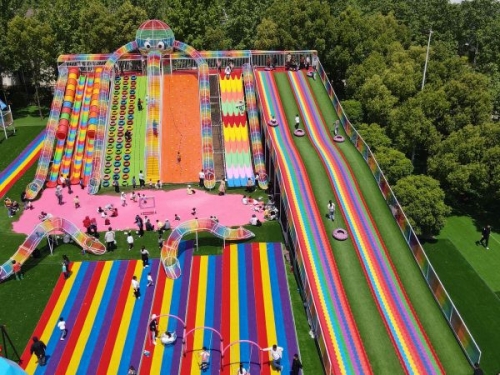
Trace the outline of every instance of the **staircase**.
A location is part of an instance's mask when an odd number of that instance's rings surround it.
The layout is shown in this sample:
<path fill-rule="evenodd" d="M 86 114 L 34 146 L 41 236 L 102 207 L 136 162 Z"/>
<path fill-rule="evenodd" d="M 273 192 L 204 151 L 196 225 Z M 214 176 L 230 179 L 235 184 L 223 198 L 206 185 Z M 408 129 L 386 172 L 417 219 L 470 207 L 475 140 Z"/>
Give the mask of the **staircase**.
<path fill-rule="evenodd" d="M 224 150 L 222 128 L 222 122 L 220 102 L 219 81 L 219 76 L 216 74 L 209 76 L 210 90 L 211 114 L 212 128 L 214 159 L 214 167 L 216 179 L 218 179 L 226 176 L 224 156 Z"/>

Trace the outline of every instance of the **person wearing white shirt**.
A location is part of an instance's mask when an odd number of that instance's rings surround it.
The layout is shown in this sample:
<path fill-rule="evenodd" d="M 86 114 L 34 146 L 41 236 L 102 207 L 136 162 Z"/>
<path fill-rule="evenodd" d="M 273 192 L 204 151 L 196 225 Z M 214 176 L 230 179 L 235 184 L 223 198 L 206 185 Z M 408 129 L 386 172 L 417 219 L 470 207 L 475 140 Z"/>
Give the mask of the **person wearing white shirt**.
<path fill-rule="evenodd" d="M 271 347 L 262 349 L 262 351 L 269 351 L 271 355 L 272 359 L 272 363 L 273 367 L 279 371 L 283 370 L 283 366 L 281 365 L 281 361 L 283 352 L 283 348 L 279 347 L 275 344 Z"/>
<path fill-rule="evenodd" d="M 201 361 L 200 369 L 203 371 L 207 370 L 209 366 L 209 363 L 210 353 L 206 347 L 203 347 L 203 348 L 199 355 L 200 355 Z"/>
<path fill-rule="evenodd" d="M 200 170 L 199 175 L 199 187 L 204 187 L 204 184 L 205 174 L 203 170 Z"/>
<path fill-rule="evenodd" d="M 236 374 L 239 375 L 247 375 L 248 373 L 246 369 L 244 367 L 243 363 L 240 363 L 239 369 L 238 369 Z"/>
<path fill-rule="evenodd" d="M 140 285 L 138 281 L 137 282 L 137 278 L 135 275 L 132 277 L 132 281 L 131 283 L 134 295 L 134 296 L 136 299 L 140 299 L 141 294 L 140 291 Z"/>
<path fill-rule="evenodd" d="M 106 249 L 109 253 L 109 251 L 114 251 L 115 239 L 115 233 L 112 229 L 112 227 L 108 227 L 108 231 L 105 234 L 104 238 L 106 245 Z"/>
<path fill-rule="evenodd" d="M 67 336 L 68 330 L 66 327 L 66 323 L 63 317 L 60 317 L 58 324 L 57 322 L 57 327 L 59 328 L 61 332 L 61 336 L 60 339 L 61 341 L 65 340 L 66 336 Z"/>
<path fill-rule="evenodd" d="M 253 226 L 261 226 L 262 224 L 255 214 L 253 214 L 250 220 L 250 224 Z"/>
<path fill-rule="evenodd" d="M 300 124 L 300 118 L 298 114 L 296 114 L 295 119 L 295 129 L 297 130 L 299 128 Z"/>
<path fill-rule="evenodd" d="M 127 241 L 129 248 L 128 250 L 130 251 L 134 246 L 134 239 L 130 231 L 127 235 Z"/>
<path fill-rule="evenodd" d="M 329 200 L 329 202 L 327 206 L 328 210 L 328 216 L 331 221 L 334 221 L 335 219 L 335 204 L 331 201 L 333 200 Z"/>

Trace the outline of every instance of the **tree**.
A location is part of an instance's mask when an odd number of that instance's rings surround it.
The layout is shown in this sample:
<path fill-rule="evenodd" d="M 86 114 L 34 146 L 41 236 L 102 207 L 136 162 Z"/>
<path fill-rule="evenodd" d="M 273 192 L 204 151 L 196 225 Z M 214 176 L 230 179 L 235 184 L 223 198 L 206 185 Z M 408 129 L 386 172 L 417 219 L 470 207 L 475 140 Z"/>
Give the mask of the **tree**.
<path fill-rule="evenodd" d="M 257 26 L 256 31 L 256 37 L 254 43 L 254 48 L 262 50 L 275 50 L 279 49 L 280 45 L 280 41 L 278 36 L 278 32 L 279 26 L 272 20 L 268 18 L 263 18 L 259 25 Z"/>
<path fill-rule="evenodd" d="M 376 74 L 366 81 L 355 96 L 356 99 L 363 103 L 363 110 L 365 114 L 365 122 L 373 122 L 381 124 L 387 123 L 391 111 L 398 100 L 385 85 L 381 77 Z"/>
<path fill-rule="evenodd" d="M 401 178 L 392 189 L 417 235 L 421 235 L 426 237 L 438 234 L 445 224 L 446 216 L 450 214 L 451 210 L 444 202 L 445 195 L 443 190 L 440 187 L 438 181 L 428 176 L 419 175 Z"/>
<path fill-rule="evenodd" d="M 40 117 L 43 118 L 39 95 L 39 90 L 41 82 L 53 76 L 52 65 L 55 58 L 53 48 L 55 41 L 51 28 L 46 24 L 40 22 L 34 17 L 25 17 L 15 16 L 9 23 L 5 43 L 5 49 L 7 53 L 7 58 L 13 70 L 21 70 L 24 74 L 30 78 L 35 88 L 35 100 L 38 106 Z"/>
<path fill-rule="evenodd" d="M 363 123 L 356 126 L 356 129 L 363 139 L 369 146 L 372 152 L 376 153 L 379 148 L 390 147 L 391 143 L 391 139 L 387 136 L 384 129 L 379 125 L 375 123 L 369 124 Z"/>
<path fill-rule="evenodd" d="M 393 185 L 397 183 L 397 181 L 412 174 L 414 168 L 410 160 L 406 158 L 404 154 L 397 150 L 387 147 L 379 147 L 375 153 L 375 157 L 386 178 L 390 185 Z"/>
<path fill-rule="evenodd" d="M 362 105 L 359 101 L 355 100 L 346 100 L 341 102 L 344 111 L 348 117 L 350 121 L 350 122 L 354 124 L 362 121 L 363 119 L 363 110 Z"/>

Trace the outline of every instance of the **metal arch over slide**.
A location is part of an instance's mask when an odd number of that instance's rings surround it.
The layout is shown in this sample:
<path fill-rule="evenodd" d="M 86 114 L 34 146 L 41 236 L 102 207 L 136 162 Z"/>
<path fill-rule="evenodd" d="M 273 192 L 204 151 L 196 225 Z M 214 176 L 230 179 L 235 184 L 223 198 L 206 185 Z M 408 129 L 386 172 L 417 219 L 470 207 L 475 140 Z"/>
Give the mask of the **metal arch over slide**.
<path fill-rule="evenodd" d="M 204 232 L 208 232 L 224 240 L 224 241 L 229 240 L 231 241 L 247 239 L 255 237 L 254 233 L 242 227 L 234 228 L 227 227 L 210 218 L 206 219 L 195 219 L 184 222 L 174 229 L 163 246 L 161 252 L 161 260 L 165 271 L 168 277 L 175 279 L 180 277 L 181 273 L 177 253 L 179 244 L 185 234 Z"/>
<path fill-rule="evenodd" d="M 241 340 L 233 341 L 223 348 L 221 357 L 224 358 L 226 351 L 230 349 L 231 347 L 235 345 L 244 343 L 248 344 L 252 347 L 256 347 L 258 350 L 259 361 L 259 365 L 262 366 L 263 362 L 263 358 L 262 349 L 256 342 L 248 340 Z M 221 371 L 225 370 L 224 369 L 224 365 L 222 361 L 221 362 Z M 251 354 L 250 357 L 248 361 L 245 361 L 249 363 L 251 362 Z M 225 366 L 230 365 L 232 364 L 230 363 L 229 363 Z"/>
<path fill-rule="evenodd" d="M 85 250 L 97 255 L 103 255 L 106 251 L 105 246 L 95 238 L 87 235 L 80 230 L 76 225 L 66 219 L 57 217 L 44 220 L 37 225 L 32 232 L 18 249 L 16 253 L 5 263 L 0 268 L 0 282 L 8 278 L 13 273 L 12 264 L 12 260 L 14 260 L 18 263 L 23 264 L 29 257 L 43 239 L 53 232 L 64 232 L 68 234 L 73 238 L 75 242 Z"/>

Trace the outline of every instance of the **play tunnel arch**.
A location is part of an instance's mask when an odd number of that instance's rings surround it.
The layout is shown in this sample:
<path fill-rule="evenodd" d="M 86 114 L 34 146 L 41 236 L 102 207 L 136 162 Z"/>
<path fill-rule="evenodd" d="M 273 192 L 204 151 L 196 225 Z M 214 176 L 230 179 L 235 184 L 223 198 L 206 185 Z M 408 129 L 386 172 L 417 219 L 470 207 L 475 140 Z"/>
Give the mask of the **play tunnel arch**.
<path fill-rule="evenodd" d="M 226 240 L 231 241 L 243 240 L 253 238 L 256 234 L 242 227 L 232 228 L 219 224 L 217 221 L 209 218 L 203 219 L 195 219 L 184 222 L 174 229 L 163 246 L 161 252 L 161 258 L 162 264 L 166 273 L 169 278 L 175 279 L 181 276 L 181 270 L 178 258 L 178 246 L 184 236 L 191 233 L 205 232 L 209 232 L 219 238 L 224 239 L 224 246 Z"/>
<path fill-rule="evenodd" d="M 101 255 L 105 253 L 106 249 L 104 245 L 96 239 L 84 233 L 73 223 L 66 219 L 58 217 L 54 217 L 45 220 L 36 225 L 31 233 L 19 247 L 16 253 L 5 263 L 0 268 L 0 282 L 8 278 L 13 274 L 12 261 L 14 260 L 22 265 L 31 255 L 41 241 L 52 233 L 57 232 L 64 232 L 71 236 L 75 242 L 85 250 L 97 255 Z"/>
<path fill-rule="evenodd" d="M 256 343 L 256 342 L 249 340 L 242 339 L 242 340 L 233 341 L 226 346 L 222 349 L 221 362 L 221 366 L 220 370 L 223 371 L 225 366 L 230 366 L 235 364 L 230 362 L 224 365 L 224 359 L 227 351 L 232 347 L 238 344 L 249 344 L 251 348 L 256 348 L 258 355 L 259 360 L 258 364 L 262 369 L 263 361 L 263 354 L 261 346 Z M 242 362 L 241 359 L 237 363 L 248 363 L 248 367 L 250 367 L 250 364 L 256 362 L 252 362 L 252 351 L 248 360 Z"/>

